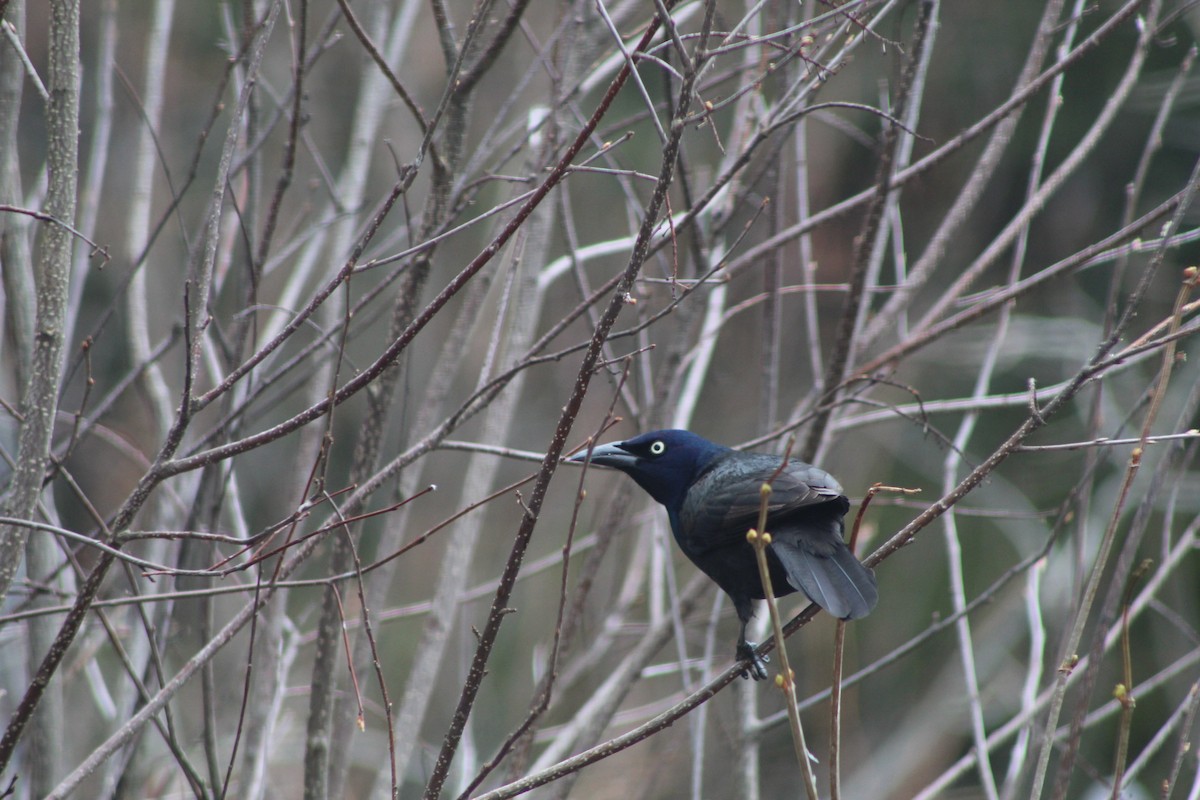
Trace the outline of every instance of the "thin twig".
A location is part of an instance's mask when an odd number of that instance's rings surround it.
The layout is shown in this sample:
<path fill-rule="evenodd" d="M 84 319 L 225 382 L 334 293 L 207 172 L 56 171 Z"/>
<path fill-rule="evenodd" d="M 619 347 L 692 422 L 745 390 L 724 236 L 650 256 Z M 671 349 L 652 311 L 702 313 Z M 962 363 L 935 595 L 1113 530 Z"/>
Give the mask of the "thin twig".
<path fill-rule="evenodd" d="M 880 231 L 882 214 L 893 187 L 893 164 L 900 138 L 900 123 L 896 122 L 884 127 L 880 158 L 877 168 L 873 194 L 865 213 L 861 229 L 855 238 L 849 292 L 845 300 L 833 345 L 820 385 L 824 393 L 799 457 L 806 462 L 814 459 L 825 436 L 833 401 L 843 381 L 849 359 L 854 350 L 854 333 L 864 300 L 870 255 Z M 897 89 L 895 118 L 903 119 L 928 32 L 934 4 L 928 0 L 923 0 L 914 30 L 912 51 Z"/>
<path fill-rule="evenodd" d="M 818 800 L 819 797 L 797 705 L 795 686 L 795 673 L 790 667 L 786 648 L 784 644 L 783 623 L 774 597 L 767 558 L 766 549 L 771 540 L 770 534 L 765 531 L 771 487 L 768 481 L 761 486 L 758 530 L 751 529 L 745 536 L 754 549 L 760 577 L 769 611 L 780 662 L 780 671 L 776 676 L 775 683 L 783 692 L 786 704 L 795 753 L 808 800 Z"/>
<path fill-rule="evenodd" d="M 1125 589 L 1125 599 L 1122 606 L 1121 648 L 1123 679 L 1114 689 L 1113 695 L 1121 705 L 1120 721 L 1118 725 L 1118 736 L 1115 750 L 1111 800 L 1119 800 L 1127 763 L 1129 741 L 1134 709 L 1136 705 L 1131 651 L 1129 609 L 1137 583 L 1149 572 L 1153 565 L 1153 560 L 1147 559 L 1132 573 Z"/>
<path fill-rule="evenodd" d="M 575 418 L 581 406 L 603 343 L 643 262 L 657 215 L 663 203 L 675 163 L 675 148 L 669 144 L 663 159 L 663 173 L 647 211 L 639 237 L 616 293 L 604 313 L 583 358 L 573 391 L 561 415 L 553 438 L 531 494 L 527 511 L 518 530 L 474 658 L 449 729 L 425 791 L 426 800 L 435 800 L 439 796 L 486 670 L 493 643 L 506 614 L 508 598 L 536 523 L 546 491 Z M 586 126 L 545 184 L 541 197 L 564 171 L 615 98 L 628 74 L 626 67 L 618 76 Z M 643 49 L 657 30 L 652 23 L 638 49 Z M 675 147 L 683 127 L 677 126 L 672 130 Z"/>
<path fill-rule="evenodd" d="M 838 800 L 841 796 L 840 762 L 843 674 L 846 621 L 839 618 L 836 622 L 834 644 L 834 659 L 830 690 L 830 730 L 829 763 L 830 795 L 831 800 Z M 913 495 L 919 493 L 921 489 L 886 486 L 876 482 L 868 490 L 858 508 L 847 544 L 851 552 L 855 552 L 857 542 L 866 510 L 873 499 L 879 492 L 895 492 L 907 495 Z"/>

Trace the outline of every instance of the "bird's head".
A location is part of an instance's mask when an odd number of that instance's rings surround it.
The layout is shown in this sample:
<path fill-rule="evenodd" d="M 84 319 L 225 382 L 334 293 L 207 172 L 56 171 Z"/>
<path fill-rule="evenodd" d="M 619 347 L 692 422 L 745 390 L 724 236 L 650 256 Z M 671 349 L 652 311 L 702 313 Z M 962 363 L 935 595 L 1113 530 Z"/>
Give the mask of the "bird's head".
<path fill-rule="evenodd" d="M 670 509 L 678 510 L 690 485 L 711 462 L 729 449 L 685 430 L 657 430 L 624 441 L 595 446 L 591 454 L 591 463 L 620 470 L 631 477 L 658 502 Z M 566 460 L 570 462 L 583 463 L 588 455 L 584 451 Z"/>

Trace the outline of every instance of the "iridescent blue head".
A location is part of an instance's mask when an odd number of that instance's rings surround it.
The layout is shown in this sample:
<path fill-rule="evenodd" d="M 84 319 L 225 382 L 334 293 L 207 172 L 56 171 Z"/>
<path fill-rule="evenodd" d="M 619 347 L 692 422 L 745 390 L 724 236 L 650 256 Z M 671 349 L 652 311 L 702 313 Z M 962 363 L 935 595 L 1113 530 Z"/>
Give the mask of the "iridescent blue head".
<path fill-rule="evenodd" d="M 591 455 L 591 463 L 620 470 L 630 476 L 652 497 L 670 510 L 677 510 L 681 505 L 689 487 L 714 459 L 730 451 L 727 447 L 716 444 L 686 430 L 670 429 L 649 432 L 624 441 L 595 446 Z M 586 458 L 587 454 L 585 450 L 566 460 L 581 464 Z"/>

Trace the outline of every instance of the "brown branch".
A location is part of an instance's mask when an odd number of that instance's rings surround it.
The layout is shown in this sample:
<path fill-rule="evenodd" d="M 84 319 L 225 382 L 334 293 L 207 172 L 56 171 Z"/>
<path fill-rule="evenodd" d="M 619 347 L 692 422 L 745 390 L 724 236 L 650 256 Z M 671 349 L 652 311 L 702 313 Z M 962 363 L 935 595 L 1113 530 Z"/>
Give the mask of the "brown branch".
<path fill-rule="evenodd" d="M 844 379 L 850 356 L 853 351 L 857 322 L 861 316 L 861 306 L 868 298 L 865 291 L 869 265 L 887 200 L 892 190 L 894 161 L 900 138 L 900 123 L 896 121 L 884 128 L 873 194 L 865 212 L 862 228 L 854 240 L 848 293 L 845 299 L 830 355 L 820 385 L 824 393 L 818 402 L 819 409 L 811 423 L 799 457 L 806 462 L 815 458 L 826 431 L 838 389 Z M 913 35 L 912 51 L 898 87 L 894 120 L 904 119 L 935 5 L 929 0 L 923 0 Z"/>
<path fill-rule="evenodd" d="M 102 256 L 103 262 L 102 266 L 107 264 L 111 259 L 106 246 L 98 244 L 67 222 L 51 214 L 8 204 L 0 203 L 0 213 L 13 213 L 28 216 L 43 222 L 48 222 L 60 227 L 72 235 L 88 244 L 94 252 Z"/>
<path fill-rule="evenodd" d="M 659 182 L 648 206 L 628 264 L 612 298 L 602 315 L 580 366 L 570 398 L 564 408 L 529 500 L 526 513 L 518 530 L 498 588 L 456 709 L 424 795 L 427 800 L 436 800 L 439 796 L 486 670 L 492 647 L 507 612 L 509 598 L 527 546 L 532 536 L 548 486 L 586 393 L 607 336 L 646 257 L 651 239 L 673 175 L 683 125 L 675 124 L 664 152 Z M 588 122 L 553 173 L 561 175 L 605 114 L 628 77 L 630 68 L 624 66 Z M 657 18 L 648 28 L 637 48 L 643 51 L 658 29 Z M 680 115 L 685 114 L 690 94 L 691 81 L 685 81 L 681 94 Z"/>

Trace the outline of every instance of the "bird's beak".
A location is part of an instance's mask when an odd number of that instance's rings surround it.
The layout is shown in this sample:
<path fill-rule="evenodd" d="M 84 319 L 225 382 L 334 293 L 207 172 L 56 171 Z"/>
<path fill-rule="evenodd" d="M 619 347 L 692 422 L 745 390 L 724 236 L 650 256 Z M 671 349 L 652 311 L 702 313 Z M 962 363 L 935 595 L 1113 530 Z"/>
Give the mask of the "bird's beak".
<path fill-rule="evenodd" d="M 625 470 L 634 465 L 638 460 L 636 456 L 622 448 L 623 442 L 615 442 L 594 447 L 591 453 L 591 464 Z M 586 449 L 564 460 L 573 463 L 584 463 L 587 459 L 588 453 Z"/>

